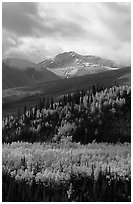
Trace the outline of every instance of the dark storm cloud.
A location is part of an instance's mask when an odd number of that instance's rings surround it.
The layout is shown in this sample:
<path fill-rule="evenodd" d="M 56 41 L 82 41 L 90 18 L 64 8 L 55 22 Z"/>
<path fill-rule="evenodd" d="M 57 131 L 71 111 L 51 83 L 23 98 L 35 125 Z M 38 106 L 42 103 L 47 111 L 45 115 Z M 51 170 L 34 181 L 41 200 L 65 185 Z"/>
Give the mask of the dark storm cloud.
<path fill-rule="evenodd" d="M 4 28 L 8 31 L 10 31 L 19 36 L 39 36 L 37 37 L 48 35 L 58 35 L 66 37 L 76 37 L 80 35 L 81 34 L 85 33 L 85 30 L 80 26 L 76 23 L 67 20 L 63 22 L 60 20 L 57 21 L 55 18 L 48 16 L 43 19 L 41 19 L 37 12 L 37 3 L 27 3 L 29 2 L 17 3 L 18 2 L 8 3 L 7 2 L 2 4 L 2 22 L 3 28 Z M 45 8 L 44 11 L 45 13 Z"/>
<path fill-rule="evenodd" d="M 7 2 L 9 3 L 6 2 L 2 3 L 2 26 L 7 30 L 17 34 L 17 35 L 21 36 L 25 36 L 32 35 L 33 33 L 33 29 L 34 27 L 39 29 L 40 25 L 34 17 L 37 13 L 37 4 L 35 3 L 27 3 Z"/>

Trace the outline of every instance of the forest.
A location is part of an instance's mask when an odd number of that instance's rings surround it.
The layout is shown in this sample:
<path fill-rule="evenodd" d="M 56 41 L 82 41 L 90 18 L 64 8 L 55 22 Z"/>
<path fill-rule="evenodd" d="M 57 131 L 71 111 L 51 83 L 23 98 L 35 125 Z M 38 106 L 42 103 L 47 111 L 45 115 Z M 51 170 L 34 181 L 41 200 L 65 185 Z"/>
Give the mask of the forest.
<path fill-rule="evenodd" d="M 83 89 L 61 97 L 58 102 L 54 102 L 53 97 L 49 96 L 40 100 L 36 106 L 28 108 L 25 106 L 23 112 L 18 111 L 17 116 L 9 116 L 2 119 L 2 141 L 3 145 L 2 150 L 2 197 L 3 201 L 10 201 L 14 202 L 19 201 L 51 201 L 55 202 L 66 201 L 98 201 L 103 201 L 107 202 L 116 201 L 131 201 L 131 142 L 131 87 L 128 85 L 122 85 L 116 84 L 112 86 L 105 87 L 94 84 L 91 89 L 87 90 Z"/>

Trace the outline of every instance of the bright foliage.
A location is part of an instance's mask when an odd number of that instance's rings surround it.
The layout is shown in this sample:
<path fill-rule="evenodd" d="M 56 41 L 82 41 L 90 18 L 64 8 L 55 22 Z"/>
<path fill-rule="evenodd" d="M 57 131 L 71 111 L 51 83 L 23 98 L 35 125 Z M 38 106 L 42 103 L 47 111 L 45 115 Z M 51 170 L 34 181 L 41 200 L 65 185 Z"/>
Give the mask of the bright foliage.
<path fill-rule="evenodd" d="M 94 143 L 86 145 L 74 144 L 71 143 L 66 145 L 63 144 L 57 147 L 53 145 L 49 145 L 36 143 L 32 144 L 28 143 L 16 142 L 18 143 L 6 144 L 3 145 L 3 171 L 7 172 L 17 180 L 25 179 L 27 181 L 32 181 L 34 177 L 37 182 L 40 180 L 45 183 L 51 180 L 58 182 L 63 182 L 70 179 L 71 172 L 75 175 L 82 174 L 89 176 L 92 174 L 92 170 L 94 170 L 94 175 L 96 179 L 102 170 L 102 173 L 109 172 L 116 177 L 126 179 L 130 178 L 131 165 L 130 164 L 130 144 L 117 144 L 115 145 L 102 143 L 100 144 Z"/>

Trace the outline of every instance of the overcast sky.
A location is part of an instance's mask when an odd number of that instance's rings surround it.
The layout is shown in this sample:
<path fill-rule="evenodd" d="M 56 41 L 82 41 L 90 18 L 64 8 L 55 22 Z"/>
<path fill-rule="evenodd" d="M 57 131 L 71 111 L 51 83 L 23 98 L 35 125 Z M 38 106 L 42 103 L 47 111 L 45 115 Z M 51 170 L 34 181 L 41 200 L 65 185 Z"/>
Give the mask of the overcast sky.
<path fill-rule="evenodd" d="M 2 5 L 2 39 L 3 47 L 2 45 L 3 58 L 12 57 L 24 59 L 27 59 L 36 63 L 41 61 L 48 57 L 53 57 L 57 54 L 67 51 L 74 51 L 80 54 L 87 55 L 96 55 L 104 58 L 111 59 L 118 63 L 129 65 L 131 56 L 130 49 L 131 45 L 131 12 L 130 3 L 88 3 L 90 2 L 82 3 L 66 3 L 62 2 L 56 3 L 29 3 L 11 2 L 13 3 L 4 2 Z"/>

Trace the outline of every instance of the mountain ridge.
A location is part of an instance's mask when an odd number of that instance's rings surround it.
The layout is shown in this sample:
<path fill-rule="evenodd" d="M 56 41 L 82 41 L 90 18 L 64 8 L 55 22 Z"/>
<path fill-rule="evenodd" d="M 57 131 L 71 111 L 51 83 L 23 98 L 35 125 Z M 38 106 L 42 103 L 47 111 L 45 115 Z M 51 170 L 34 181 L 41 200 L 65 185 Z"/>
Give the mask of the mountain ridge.
<path fill-rule="evenodd" d="M 52 68 L 54 65 L 54 68 L 59 68 L 57 67 L 65 66 L 65 63 L 67 59 L 68 59 L 70 63 L 71 59 L 79 58 L 81 61 L 81 59 L 84 60 L 88 60 L 88 62 L 93 63 L 94 63 L 93 60 L 95 60 L 95 63 L 98 64 L 104 65 L 108 63 L 108 67 L 109 65 L 112 66 L 116 66 L 114 67 L 118 66 L 112 61 L 108 59 L 106 59 L 93 55 L 83 55 L 79 54 L 74 51 L 69 51 L 71 52 L 66 52 L 57 54 L 53 59 L 51 58 L 46 59 L 43 61 L 39 63 L 39 65 L 43 65 L 43 64 L 47 66 L 48 68 Z M 76 62 L 80 62 L 78 61 L 76 60 Z M 57 64 L 58 63 L 60 64 Z"/>
<path fill-rule="evenodd" d="M 37 69 L 40 67 L 35 63 L 25 59 L 11 58 L 4 58 L 3 60 L 2 58 L 2 63 L 3 63 L 10 67 L 14 67 L 15 68 L 25 70 L 23 69 L 32 68 Z"/>
<path fill-rule="evenodd" d="M 26 86 L 30 86 L 43 82 L 45 82 L 59 79 L 60 77 L 46 69 L 41 70 L 36 64 L 29 61 L 10 58 L 10 61 L 8 58 L 8 60 L 6 59 L 2 60 L 2 89 L 12 88 Z M 18 64 L 19 66 L 19 67 L 17 66 Z M 20 65 L 19 63 L 20 61 Z"/>
<path fill-rule="evenodd" d="M 123 67 L 118 66 L 113 62 L 110 60 L 101 58 L 97 56 L 89 55 L 81 55 L 73 51 L 68 52 L 60 53 L 53 58 L 52 59 L 50 58 L 46 59 L 38 64 L 36 64 L 27 60 L 12 58 L 7 58 L 2 60 L 2 89 L 11 88 L 25 86 L 30 86 L 38 84 L 38 83 L 50 81 L 57 80 L 61 78 L 74 78 L 76 77 L 105 72 L 112 70 L 116 70 Z"/>
<path fill-rule="evenodd" d="M 88 74 L 96 73 L 110 70 L 111 69 L 118 69 L 119 67 L 112 61 L 108 59 L 104 59 L 97 56 L 89 55 L 81 55 L 73 51 L 69 51 L 71 52 L 67 52 L 61 53 L 55 56 L 53 59 L 49 58 L 43 61 L 38 64 L 39 65 L 41 69 L 45 68 L 60 76 L 64 78 L 68 78 L 78 76 L 82 76 Z"/>

